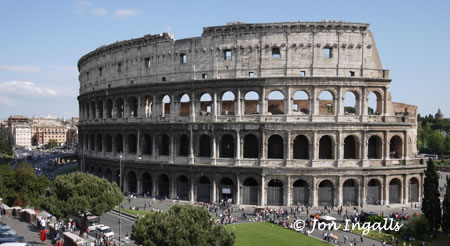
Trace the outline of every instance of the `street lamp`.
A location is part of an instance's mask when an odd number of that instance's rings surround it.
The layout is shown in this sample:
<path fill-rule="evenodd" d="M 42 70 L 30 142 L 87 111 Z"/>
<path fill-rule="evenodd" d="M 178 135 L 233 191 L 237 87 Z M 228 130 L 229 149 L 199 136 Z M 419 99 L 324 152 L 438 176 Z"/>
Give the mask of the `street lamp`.
<path fill-rule="evenodd" d="M 119 165 L 119 187 L 122 198 L 123 198 L 122 189 L 122 171 L 124 163 L 122 153 L 121 151 L 119 157 L 120 158 Z M 121 245 L 121 207 L 119 203 L 119 246 Z"/>

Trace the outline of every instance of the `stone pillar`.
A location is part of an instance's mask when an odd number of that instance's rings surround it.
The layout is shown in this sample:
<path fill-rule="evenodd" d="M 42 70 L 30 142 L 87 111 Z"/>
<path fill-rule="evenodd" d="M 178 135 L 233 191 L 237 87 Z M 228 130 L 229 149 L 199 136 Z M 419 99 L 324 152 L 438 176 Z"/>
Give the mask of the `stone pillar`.
<path fill-rule="evenodd" d="M 153 93 L 152 100 L 152 116 L 155 116 L 156 117 L 161 115 L 162 114 L 160 104 L 160 102 L 157 102 L 157 96 L 154 94 Z"/>
<path fill-rule="evenodd" d="M 342 89 L 343 88 L 339 87 L 337 93 L 337 115 L 344 115 L 345 112 L 344 107 L 345 105 L 344 100 L 344 96 L 346 96 L 342 94 Z M 356 102 L 355 103 L 356 105 Z"/>
<path fill-rule="evenodd" d="M 217 100 L 217 93 L 218 92 L 214 91 L 213 96 L 213 105 L 212 110 L 213 120 L 216 121 L 218 113 Z"/>
<path fill-rule="evenodd" d="M 107 117 L 107 108 L 106 104 L 107 106 L 107 101 L 109 100 L 105 99 L 103 100 L 102 109 L 103 115 L 101 117 L 102 119 L 106 119 Z"/>
<path fill-rule="evenodd" d="M 111 118 L 118 118 L 117 111 L 117 105 L 116 98 L 113 98 L 112 101 L 112 109 Z"/>
<path fill-rule="evenodd" d="M 169 136 L 170 145 L 169 148 L 170 148 L 169 151 L 169 164 L 173 164 L 174 163 L 175 153 L 175 145 L 174 141 L 175 143 L 174 137 L 174 133 L 171 133 Z"/>
<path fill-rule="evenodd" d="M 318 115 L 319 113 L 318 99 L 317 92 L 317 87 L 315 86 L 313 86 L 310 100 L 312 105 L 311 106 L 311 115 Z"/>
<path fill-rule="evenodd" d="M 195 202 L 194 189 L 195 191 L 194 182 L 194 176 L 191 172 L 190 177 L 190 202 L 193 203 Z"/>
<path fill-rule="evenodd" d="M 143 108 L 141 104 L 141 95 L 138 95 L 137 98 L 137 102 L 138 100 L 137 104 L 138 108 L 137 106 L 137 114 L 136 114 L 137 116 L 135 117 L 139 118 L 143 118 L 141 117 L 145 114 L 142 113 L 142 108 Z"/>
<path fill-rule="evenodd" d="M 212 165 L 216 165 L 217 154 L 216 137 L 215 132 L 212 132 L 212 136 L 211 134 L 212 139 L 211 156 L 211 163 Z"/>
<path fill-rule="evenodd" d="M 313 176 L 312 179 L 311 190 L 309 198 L 311 202 L 311 197 L 312 199 L 312 204 L 310 201 L 310 205 L 313 207 L 317 207 L 318 205 L 318 194 L 317 185 L 317 181 L 315 176 Z"/>
<path fill-rule="evenodd" d="M 410 159 L 408 157 L 408 133 L 406 130 L 403 135 L 404 135 L 403 138 L 403 154 L 402 159 L 405 160 L 404 164 L 406 164 L 406 160 Z"/>
<path fill-rule="evenodd" d="M 141 151 L 142 147 L 141 146 L 142 131 L 143 130 L 139 129 L 137 131 L 137 147 L 136 156 L 138 159 L 141 155 Z"/>
<path fill-rule="evenodd" d="M 260 115 L 267 115 L 267 103 L 265 90 L 266 89 L 262 88 L 261 93 L 261 99 L 260 97 L 261 102 L 260 104 L 261 106 L 260 111 Z"/>
<path fill-rule="evenodd" d="M 157 177 L 152 176 L 152 196 L 154 197 L 158 197 L 159 193 L 158 195 L 158 181 L 157 183 L 158 176 L 155 176 Z"/>
<path fill-rule="evenodd" d="M 339 206 L 339 207 L 343 205 L 343 178 L 341 177 L 339 177 L 337 181 L 336 187 L 338 192 L 336 193 L 338 193 L 337 200 L 337 206 Z"/>
<path fill-rule="evenodd" d="M 363 87 L 361 91 L 362 93 L 360 101 L 361 100 L 360 116 L 367 116 L 368 114 L 368 101 L 367 88 L 365 87 Z"/>
<path fill-rule="evenodd" d="M 291 115 L 292 113 L 292 102 L 291 91 L 291 87 L 287 87 L 285 90 L 286 97 L 285 100 L 286 101 L 284 106 L 285 106 L 284 112 L 285 110 L 285 115 Z M 286 49 L 288 49 L 287 47 Z"/>
<path fill-rule="evenodd" d="M 363 165 L 361 166 L 366 166 L 364 162 L 367 162 L 368 158 L 368 146 L 367 133 L 366 131 L 362 131 L 360 141 L 360 159 L 363 160 Z"/>
<path fill-rule="evenodd" d="M 293 154 L 292 153 L 292 144 L 291 135 L 291 131 L 287 131 L 287 135 L 285 153 L 285 166 L 287 166 L 291 165 L 292 161 Z"/>
<path fill-rule="evenodd" d="M 313 131 L 312 139 L 311 143 L 312 142 L 310 149 L 311 152 L 312 150 L 312 155 L 310 155 L 312 158 L 312 166 L 314 165 L 313 163 L 318 160 L 319 155 L 319 151 L 317 137 L 318 139 L 317 132 L 318 131 Z"/>
<path fill-rule="evenodd" d="M 264 166 L 264 162 L 267 158 L 267 152 L 265 136 L 265 131 L 263 130 L 261 131 L 260 148 L 260 166 Z"/>
<path fill-rule="evenodd" d="M 291 176 L 287 176 L 287 183 L 285 185 L 286 194 L 285 198 L 286 197 L 284 205 L 286 206 L 290 206 L 291 204 L 291 199 L 292 201 L 291 194 Z"/>
<path fill-rule="evenodd" d="M 169 196 L 171 199 L 175 199 L 176 197 L 176 179 L 175 175 L 172 174 L 170 177 L 170 183 L 169 192 Z"/>
<path fill-rule="evenodd" d="M 216 199 L 217 193 L 216 178 L 214 174 L 213 173 L 212 180 L 212 197 L 211 201 L 214 203 L 216 202 L 217 198 Z"/>
<path fill-rule="evenodd" d="M 241 142 L 240 133 L 239 129 L 237 130 L 236 131 L 236 146 L 235 161 L 235 165 L 240 165 L 241 155 Z"/>
<path fill-rule="evenodd" d="M 385 160 L 389 160 L 390 158 L 390 146 L 389 139 L 388 134 L 389 136 L 389 131 L 385 131 L 384 134 L 384 158 Z M 384 164 L 387 165 L 387 163 Z"/>
<path fill-rule="evenodd" d="M 261 181 L 260 188 L 261 186 L 260 193 L 260 201 L 259 205 L 261 206 L 265 206 L 266 202 L 265 201 L 265 174 L 261 174 Z"/>
<path fill-rule="evenodd" d="M 407 175 L 403 175 L 402 185 L 402 189 L 401 189 L 403 194 L 402 195 L 402 202 L 400 203 L 405 204 L 409 202 L 408 199 L 408 194 L 409 188 L 407 180 Z"/>
<path fill-rule="evenodd" d="M 195 122 L 196 114 L 196 109 L 195 94 L 196 93 L 192 92 L 190 98 L 190 117 L 191 122 Z"/>
<path fill-rule="evenodd" d="M 338 130 L 336 140 L 336 146 L 335 150 L 337 151 L 335 158 L 338 162 L 343 161 L 344 157 L 344 142 L 342 138 L 343 138 L 342 134 L 342 130 Z M 339 164 L 338 165 L 339 167 Z"/>
<path fill-rule="evenodd" d="M 235 204 L 241 204 L 240 189 L 240 181 L 239 174 L 236 174 L 236 197 L 234 198 Z"/>
<path fill-rule="evenodd" d="M 124 112 L 123 117 L 124 118 L 129 118 L 130 116 L 130 112 L 127 98 L 125 97 L 123 101 Z"/>
<path fill-rule="evenodd" d="M 388 111 L 387 107 L 388 103 L 388 91 L 386 87 L 382 88 L 384 89 L 384 95 L 382 109 L 383 112 L 382 113 L 383 116 L 387 116 L 388 114 L 387 110 Z M 378 103 L 378 100 L 377 101 Z"/>
<path fill-rule="evenodd" d="M 241 92 L 239 87 L 236 92 L 236 96 L 235 103 L 236 101 L 235 110 L 235 115 L 239 117 L 237 118 L 240 119 L 240 117 L 243 113 L 241 111 L 242 109 L 241 102 L 242 104 L 241 99 Z"/>
<path fill-rule="evenodd" d="M 191 127 L 189 134 L 190 132 L 189 139 L 189 156 L 188 160 L 189 164 L 194 164 L 195 157 L 194 156 L 194 136 L 192 128 Z"/>
<path fill-rule="evenodd" d="M 366 183 L 366 177 L 364 176 L 362 176 L 360 184 L 360 191 L 361 191 L 359 195 L 359 205 L 366 206 L 366 198 L 367 194 Z"/>
<path fill-rule="evenodd" d="M 143 193 L 142 190 L 142 176 L 137 174 L 136 176 L 137 180 L 137 194 L 141 194 Z"/>
<path fill-rule="evenodd" d="M 389 181 L 387 176 L 384 176 L 384 205 L 389 205 Z"/>

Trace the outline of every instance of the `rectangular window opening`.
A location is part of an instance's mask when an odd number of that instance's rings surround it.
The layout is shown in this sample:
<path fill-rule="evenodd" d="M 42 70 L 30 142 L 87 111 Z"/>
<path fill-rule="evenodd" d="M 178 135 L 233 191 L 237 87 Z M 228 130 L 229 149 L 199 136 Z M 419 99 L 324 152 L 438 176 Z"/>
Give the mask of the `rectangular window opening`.
<path fill-rule="evenodd" d="M 349 76 L 354 77 L 355 76 L 355 72 L 353 71 L 349 71 Z"/>
<path fill-rule="evenodd" d="M 187 55 L 185 54 L 181 54 L 180 57 L 181 57 L 180 62 L 181 60 L 181 64 L 187 64 Z"/>
<path fill-rule="evenodd" d="M 108 84 L 108 88 L 111 88 L 111 84 Z"/>
<path fill-rule="evenodd" d="M 208 75 L 206 74 L 202 74 L 202 79 L 207 79 L 208 77 Z"/>
<path fill-rule="evenodd" d="M 166 81 L 166 77 L 162 77 L 162 81 Z"/>
<path fill-rule="evenodd" d="M 224 60 L 232 60 L 232 51 L 230 50 L 225 50 L 224 53 Z"/>
<path fill-rule="evenodd" d="M 98 68 L 99 74 L 99 76 L 102 76 L 102 67 L 100 67 Z"/>
<path fill-rule="evenodd" d="M 120 73 L 122 70 L 122 63 L 118 63 L 118 72 Z"/>
<path fill-rule="evenodd" d="M 300 76 L 302 77 L 306 76 L 306 72 L 304 71 L 300 71 Z"/>
<path fill-rule="evenodd" d="M 272 58 L 281 58 L 281 55 L 280 50 L 277 46 L 276 48 L 272 48 Z"/>
<path fill-rule="evenodd" d="M 148 57 L 149 58 L 145 58 L 144 61 L 145 68 L 150 68 L 150 58 Z"/>
<path fill-rule="evenodd" d="M 249 76 L 250 78 L 254 78 L 254 72 L 249 72 Z"/>
<path fill-rule="evenodd" d="M 332 58 L 333 56 L 333 49 L 329 47 L 325 47 L 324 50 L 324 57 L 327 58 Z"/>

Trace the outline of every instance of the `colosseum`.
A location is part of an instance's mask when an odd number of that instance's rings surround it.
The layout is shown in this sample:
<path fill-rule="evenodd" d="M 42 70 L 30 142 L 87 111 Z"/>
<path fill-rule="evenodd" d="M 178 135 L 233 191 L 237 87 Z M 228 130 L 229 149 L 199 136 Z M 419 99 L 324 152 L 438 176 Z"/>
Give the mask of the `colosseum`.
<path fill-rule="evenodd" d="M 112 182 L 123 183 L 122 192 L 200 202 L 216 202 L 224 198 L 231 198 L 234 204 L 268 206 L 289 206 L 303 204 L 316 207 L 325 205 L 348 206 L 407 204 L 421 201 L 425 167 L 422 159 L 416 158 L 417 112 L 416 106 L 393 102 L 389 90 L 392 80 L 389 76 L 389 70 L 383 69 L 369 24 L 330 21 L 314 22 L 289 22 L 249 24 L 234 21 L 223 26 L 204 27 L 202 36 L 177 40 L 169 33 L 150 35 L 102 46 L 82 57 L 78 63 L 80 87 L 79 104 L 80 118 L 79 131 L 79 150 L 82 160 L 82 170 L 105 178 Z"/>

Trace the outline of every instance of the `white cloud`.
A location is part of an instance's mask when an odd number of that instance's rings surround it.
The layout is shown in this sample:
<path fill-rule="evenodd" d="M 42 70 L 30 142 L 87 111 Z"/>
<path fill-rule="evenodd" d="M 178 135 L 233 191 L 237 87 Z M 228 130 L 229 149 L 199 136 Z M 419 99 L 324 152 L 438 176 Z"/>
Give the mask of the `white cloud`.
<path fill-rule="evenodd" d="M 91 5 L 90 2 L 81 0 L 77 1 L 76 0 L 76 5 L 83 6 L 90 6 Z"/>
<path fill-rule="evenodd" d="M 115 12 L 116 16 L 121 17 L 133 17 L 138 16 L 136 15 L 140 12 L 136 9 L 117 9 Z"/>
<path fill-rule="evenodd" d="M 9 97 L 4 97 L 0 96 L 0 105 L 13 106 L 14 106 L 14 105 L 13 101 L 8 98 Z"/>
<path fill-rule="evenodd" d="M 96 16 L 106 16 L 107 12 L 106 9 L 102 8 L 96 8 L 92 9 L 92 14 Z"/>
<path fill-rule="evenodd" d="M 23 65 L 19 66 L 11 65 L 6 65 L 0 64 L 0 70 L 5 70 L 15 72 L 40 72 L 40 68 L 36 66 L 30 65 Z"/>
<path fill-rule="evenodd" d="M 6 94 L 10 95 L 13 94 L 17 95 L 36 96 L 56 96 L 57 92 L 53 89 L 46 88 L 42 88 L 38 86 L 33 82 L 29 81 L 6 81 L 0 83 L 0 93 L 2 94 Z"/>
<path fill-rule="evenodd" d="M 78 73 L 78 69 L 77 66 L 69 66 L 59 65 L 57 66 L 49 66 L 48 68 L 55 70 L 57 70 L 67 72 L 74 72 Z"/>

